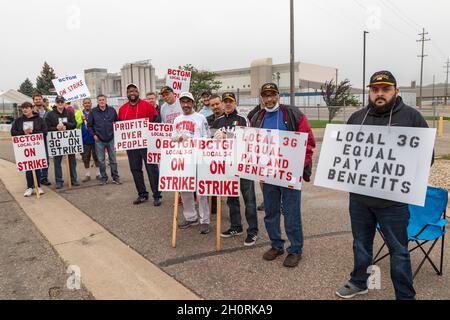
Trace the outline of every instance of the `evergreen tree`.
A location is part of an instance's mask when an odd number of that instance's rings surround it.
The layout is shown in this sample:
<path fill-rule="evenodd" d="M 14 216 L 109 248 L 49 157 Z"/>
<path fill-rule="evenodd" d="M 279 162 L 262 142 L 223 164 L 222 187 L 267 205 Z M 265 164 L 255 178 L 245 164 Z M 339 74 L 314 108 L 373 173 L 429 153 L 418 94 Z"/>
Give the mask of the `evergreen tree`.
<path fill-rule="evenodd" d="M 40 76 L 37 77 L 36 82 L 36 90 L 39 94 L 46 95 L 52 94 L 53 93 L 49 90 L 54 90 L 54 87 L 52 83 L 52 79 L 56 79 L 56 76 L 53 68 L 49 66 L 48 62 L 44 62 L 44 63 Z"/>
<path fill-rule="evenodd" d="M 21 93 L 31 97 L 34 93 L 35 91 L 35 87 L 34 89 L 32 82 L 28 79 L 30 78 L 26 78 L 26 80 L 21 84 L 19 90 L 17 91 L 21 92 Z"/>

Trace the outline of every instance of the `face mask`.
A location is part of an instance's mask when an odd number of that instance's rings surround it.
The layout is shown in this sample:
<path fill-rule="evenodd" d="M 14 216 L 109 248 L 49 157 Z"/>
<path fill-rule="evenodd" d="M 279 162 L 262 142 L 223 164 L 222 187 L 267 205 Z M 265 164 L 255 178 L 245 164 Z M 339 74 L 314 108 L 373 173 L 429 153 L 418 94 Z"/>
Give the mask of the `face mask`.
<path fill-rule="evenodd" d="M 279 108 L 279 103 L 277 103 L 272 109 L 266 108 L 265 107 L 266 112 L 272 113 L 273 112 L 277 112 Z"/>

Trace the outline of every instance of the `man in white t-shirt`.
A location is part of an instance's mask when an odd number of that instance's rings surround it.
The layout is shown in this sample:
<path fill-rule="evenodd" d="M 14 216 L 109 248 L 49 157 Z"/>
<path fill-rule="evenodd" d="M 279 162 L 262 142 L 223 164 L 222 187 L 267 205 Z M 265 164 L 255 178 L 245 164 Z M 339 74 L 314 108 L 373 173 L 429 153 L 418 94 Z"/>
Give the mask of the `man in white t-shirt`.
<path fill-rule="evenodd" d="M 173 123 L 176 117 L 184 113 L 183 112 L 180 103 L 179 99 L 176 98 L 172 88 L 168 86 L 161 87 L 160 93 L 165 102 L 161 107 L 160 111 L 161 119 L 161 123 Z"/>
<path fill-rule="evenodd" d="M 183 114 L 177 117 L 173 122 L 174 128 L 172 139 L 179 142 L 190 139 L 197 138 L 209 138 L 210 136 L 209 126 L 205 117 L 194 110 L 195 100 L 191 93 L 187 92 L 183 92 L 180 96 L 180 102 Z M 210 222 L 210 215 L 207 197 L 203 196 L 198 196 L 199 208 L 199 212 L 197 213 L 195 206 L 194 194 L 191 192 L 180 192 L 183 203 L 183 214 L 186 220 L 178 225 L 180 229 L 186 229 L 193 225 L 198 225 L 200 220 L 200 234 L 206 234 L 210 232 L 209 224 Z"/>

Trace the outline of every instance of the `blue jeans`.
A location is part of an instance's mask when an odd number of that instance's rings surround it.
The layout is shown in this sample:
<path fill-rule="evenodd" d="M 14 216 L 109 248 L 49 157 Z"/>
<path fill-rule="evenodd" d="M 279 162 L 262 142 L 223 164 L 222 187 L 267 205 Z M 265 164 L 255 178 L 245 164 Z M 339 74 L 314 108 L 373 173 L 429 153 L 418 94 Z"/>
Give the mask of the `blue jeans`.
<path fill-rule="evenodd" d="M 267 232 L 271 241 L 272 248 L 279 250 L 284 248 L 284 241 L 281 237 L 280 216 L 281 218 L 281 202 L 283 210 L 286 234 L 290 242 L 290 247 L 286 250 L 291 254 L 301 254 L 303 247 L 303 235 L 301 217 L 301 210 L 300 206 L 301 198 L 301 191 L 268 184 L 264 184 L 263 189 L 263 195 L 265 212 L 266 214 L 264 219 Z"/>
<path fill-rule="evenodd" d="M 54 160 L 55 181 L 57 185 L 61 185 L 65 182 L 64 181 L 62 177 L 62 168 L 61 164 L 63 157 L 64 156 L 56 156 L 52 159 Z M 69 163 L 71 180 L 72 183 L 77 183 L 76 160 L 74 153 L 73 155 L 68 155 L 69 159 Z"/>
<path fill-rule="evenodd" d="M 119 178 L 118 171 L 118 167 L 116 158 L 116 154 L 114 148 L 114 140 L 109 141 L 111 142 L 107 142 L 97 141 L 95 143 L 95 152 L 97 156 L 99 163 L 100 174 L 103 181 L 107 181 L 108 177 L 106 172 L 105 153 L 105 148 L 107 151 L 110 165 L 111 173 L 112 178 L 115 180 Z"/>
<path fill-rule="evenodd" d="M 377 208 L 369 207 L 358 201 L 351 199 L 349 204 L 352 232 L 353 236 L 354 266 L 350 281 L 359 288 L 363 289 L 367 289 L 367 280 L 369 276 L 367 272 L 368 267 L 372 265 L 373 257 L 373 243 L 376 231 L 376 224 L 379 223 L 390 253 L 390 267 L 391 279 L 393 283 L 397 299 L 414 299 L 416 294 L 413 286 L 413 282 L 410 258 L 408 247 L 408 240 L 407 229 L 409 221 L 409 210 L 407 204 L 396 205 L 386 208 Z"/>
<path fill-rule="evenodd" d="M 147 164 L 147 149 L 138 149 L 136 150 L 127 150 L 128 157 L 130 169 L 132 173 L 136 188 L 138 192 L 139 197 L 144 197 L 148 198 L 149 194 L 146 189 L 142 167 L 143 161 L 146 169 L 154 199 L 158 199 L 162 198 L 161 192 L 158 190 L 159 176 L 159 170 L 158 165 L 154 164 Z"/>
<path fill-rule="evenodd" d="M 245 214 L 246 220 L 249 226 L 247 233 L 250 235 L 258 235 L 258 226 L 256 204 L 256 200 L 254 182 L 246 179 L 240 179 L 240 189 L 244 200 L 245 208 Z M 242 229 L 240 206 L 239 197 L 228 197 L 227 202 L 229 209 L 230 215 L 231 229 Z"/>
<path fill-rule="evenodd" d="M 32 188 L 34 188 L 34 181 L 32 173 L 32 171 L 26 171 L 26 177 L 27 185 L 27 189 Z M 41 173 L 41 171 L 42 169 L 38 170 L 35 170 L 37 178 L 38 187 L 40 187 Z"/>

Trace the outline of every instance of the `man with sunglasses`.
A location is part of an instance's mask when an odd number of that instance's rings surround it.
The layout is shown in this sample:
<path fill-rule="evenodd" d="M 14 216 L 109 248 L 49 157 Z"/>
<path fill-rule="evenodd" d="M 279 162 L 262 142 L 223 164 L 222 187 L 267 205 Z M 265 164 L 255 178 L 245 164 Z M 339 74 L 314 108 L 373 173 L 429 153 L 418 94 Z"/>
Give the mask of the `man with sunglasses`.
<path fill-rule="evenodd" d="M 384 235 L 390 254 L 391 276 L 395 291 L 396 298 L 400 300 L 414 300 L 415 296 L 408 243 L 407 229 L 409 221 L 409 212 L 407 204 L 356 194 L 350 193 L 349 208 L 353 238 L 354 268 L 347 283 L 336 292 L 340 298 L 351 298 L 357 295 L 368 293 L 367 282 L 369 275 L 367 271 L 373 260 L 373 243 L 376 231 L 376 225 L 379 224 Z M 371 76 L 369 87 L 369 101 L 368 106 L 352 114 L 347 123 L 357 125 L 393 126 L 412 127 L 428 127 L 427 123 L 421 114 L 415 109 L 405 104 L 399 94 L 395 77 L 388 71 L 380 71 Z"/>

